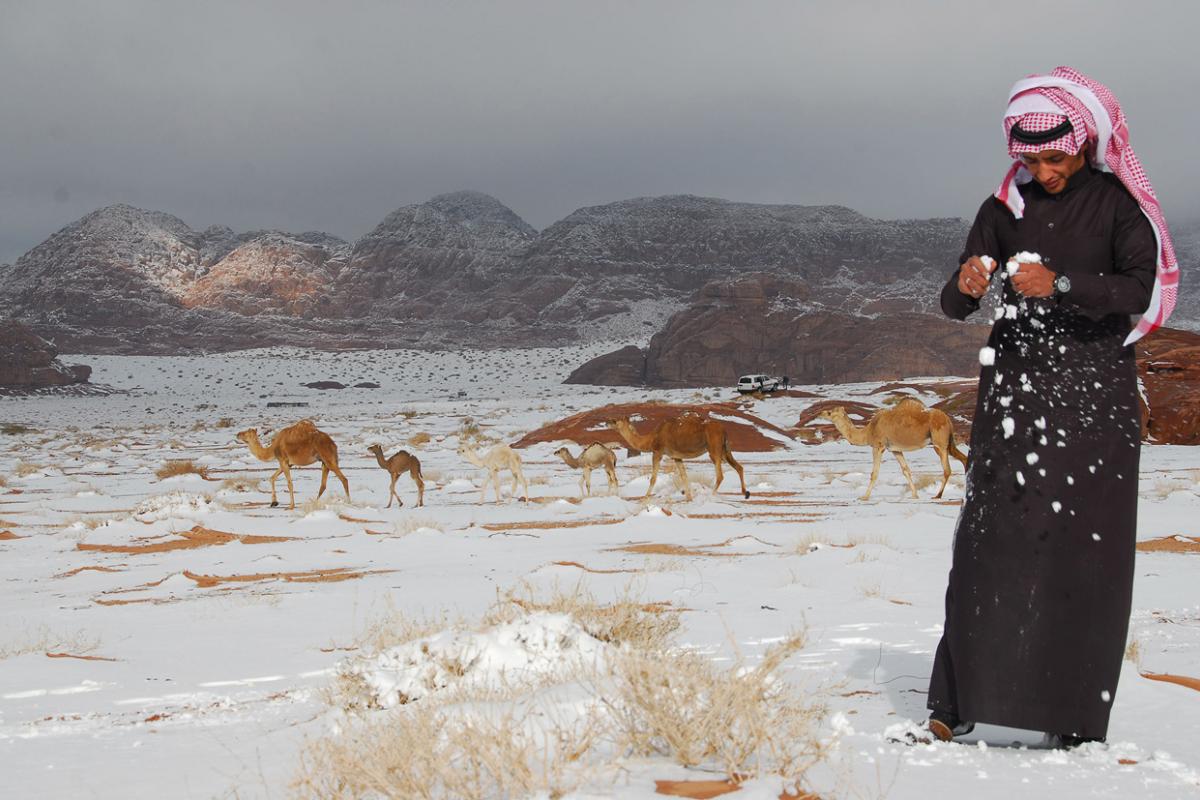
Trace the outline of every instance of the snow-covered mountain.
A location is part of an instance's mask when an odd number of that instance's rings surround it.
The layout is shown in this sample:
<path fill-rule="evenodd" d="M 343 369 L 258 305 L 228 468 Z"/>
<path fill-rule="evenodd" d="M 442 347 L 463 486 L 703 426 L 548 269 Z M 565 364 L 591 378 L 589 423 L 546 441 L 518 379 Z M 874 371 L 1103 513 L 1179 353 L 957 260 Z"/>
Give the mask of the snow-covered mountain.
<path fill-rule="evenodd" d="M 968 225 L 960 219 L 874 220 L 845 207 L 752 204 L 685 195 L 633 199 L 577 210 L 539 233 L 497 199 L 478 192 L 461 191 L 397 209 L 353 245 L 323 233 L 239 232 L 218 225 L 197 233 L 173 215 L 118 205 L 98 210 L 63 229 L 0 271 L 0 316 L 22 320 L 69 352 L 170 352 L 233 349 L 254 345 L 461 347 L 532 346 L 596 340 L 645 341 L 704 286 L 753 274 L 772 275 L 804 289 L 772 300 L 795 313 L 827 312 L 872 319 L 895 313 L 936 313 L 937 292 L 956 262 Z M 1200 255 L 1200 226 L 1181 226 L 1175 234 L 1185 272 L 1193 272 Z M 1185 279 L 1184 294 L 1172 325 L 1200 328 L 1200 301 L 1191 299 Z"/>

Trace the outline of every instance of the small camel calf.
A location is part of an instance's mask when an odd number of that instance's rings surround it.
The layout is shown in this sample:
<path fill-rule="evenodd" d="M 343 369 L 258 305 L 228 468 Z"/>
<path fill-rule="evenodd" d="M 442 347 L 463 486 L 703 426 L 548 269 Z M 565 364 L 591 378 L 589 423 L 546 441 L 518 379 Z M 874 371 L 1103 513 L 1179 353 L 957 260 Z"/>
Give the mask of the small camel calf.
<path fill-rule="evenodd" d="M 522 470 L 522 463 L 518 454 L 506 444 L 498 443 L 482 456 L 471 445 L 464 442 L 458 447 L 458 454 L 468 462 L 487 471 L 488 475 L 481 489 L 481 502 L 485 501 L 486 489 L 489 483 L 494 483 L 497 503 L 501 502 L 501 493 L 499 473 L 504 470 L 510 471 L 512 475 L 511 493 L 515 496 L 518 482 L 523 486 L 525 503 L 529 501 L 529 489 Z"/>
<path fill-rule="evenodd" d="M 909 467 L 903 453 L 922 449 L 931 443 L 939 457 L 943 468 L 943 481 L 934 499 L 941 499 L 951 473 L 948 456 L 952 456 L 966 466 L 968 458 L 957 448 L 952 424 L 948 416 L 939 409 L 927 409 L 919 400 L 910 397 L 902 400 L 893 407 L 877 411 L 865 427 L 858 427 L 849 418 L 844 408 L 839 406 L 821 411 L 816 417 L 830 421 L 849 443 L 859 446 L 870 446 L 873 451 L 873 466 L 867 490 L 861 499 L 868 500 L 875 484 L 884 450 L 892 452 L 901 467 L 914 499 L 918 497 Z"/>
<path fill-rule="evenodd" d="M 591 484 L 590 477 L 592 470 L 598 467 L 603 467 L 607 475 L 610 494 L 619 492 L 619 485 L 615 471 L 616 459 L 615 453 L 607 446 L 596 441 L 584 448 L 578 457 L 573 456 L 568 448 L 564 446 L 555 451 L 554 455 L 559 456 L 569 467 L 583 470 L 579 485 L 582 497 L 591 495 Z"/>
<path fill-rule="evenodd" d="M 390 473 L 389 501 L 386 507 L 390 509 L 393 498 L 398 502 L 399 506 L 403 507 L 403 501 L 395 490 L 397 479 L 406 472 L 410 474 L 418 490 L 418 507 L 423 506 L 424 483 L 421 472 L 421 464 L 417 457 L 404 450 L 400 450 L 389 458 L 385 458 L 381 445 L 373 444 L 367 450 L 374 455 L 379 466 Z"/>
<path fill-rule="evenodd" d="M 281 473 L 285 476 L 290 496 L 290 510 L 296 509 L 291 467 L 302 467 L 320 461 L 322 468 L 321 482 L 317 498 L 322 496 L 326 488 L 328 475 L 331 471 L 340 479 L 349 501 L 350 493 L 347 479 L 338 466 L 337 446 L 329 436 L 317 428 L 311 421 L 306 419 L 280 430 L 276 435 L 269 446 L 265 447 L 260 443 L 256 427 L 236 433 L 236 439 L 245 444 L 256 458 L 263 461 L 276 461 L 279 467 L 271 477 L 272 507 L 278 506 L 276 491 L 276 480 Z"/>

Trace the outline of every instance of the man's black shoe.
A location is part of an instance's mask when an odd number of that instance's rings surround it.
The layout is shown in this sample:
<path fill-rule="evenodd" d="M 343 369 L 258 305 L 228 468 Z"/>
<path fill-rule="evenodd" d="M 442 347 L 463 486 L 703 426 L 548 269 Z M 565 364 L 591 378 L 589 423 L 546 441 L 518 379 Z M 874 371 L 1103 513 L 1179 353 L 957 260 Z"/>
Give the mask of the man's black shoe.
<path fill-rule="evenodd" d="M 943 742 L 952 741 L 955 737 L 970 734 L 976 725 L 972 722 L 966 722 L 947 712 L 933 711 L 930 716 L 927 725 L 929 731 L 934 737 Z"/>

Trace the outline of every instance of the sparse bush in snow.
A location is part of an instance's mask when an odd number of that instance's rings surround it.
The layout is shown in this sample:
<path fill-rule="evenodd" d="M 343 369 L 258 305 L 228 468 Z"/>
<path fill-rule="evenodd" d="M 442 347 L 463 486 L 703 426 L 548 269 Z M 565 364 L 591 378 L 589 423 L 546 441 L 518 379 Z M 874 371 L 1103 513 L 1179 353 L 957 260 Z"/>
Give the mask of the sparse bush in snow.
<path fill-rule="evenodd" d="M 195 474 L 204 479 L 208 479 L 208 468 L 204 466 L 195 464 L 192 460 L 175 459 L 169 460 L 162 466 L 156 470 L 154 474 L 161 480 L 176 476 L 191 474 Z"/>

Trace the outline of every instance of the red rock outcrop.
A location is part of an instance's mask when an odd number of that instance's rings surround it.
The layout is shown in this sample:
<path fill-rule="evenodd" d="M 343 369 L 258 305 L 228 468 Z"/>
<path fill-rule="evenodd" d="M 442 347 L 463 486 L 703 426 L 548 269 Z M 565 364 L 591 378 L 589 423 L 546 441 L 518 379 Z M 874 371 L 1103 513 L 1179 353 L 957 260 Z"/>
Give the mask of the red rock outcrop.
<path fill-rule="evenodd" d="M 1193 445 L 1200 444 L 1200 335 L 1186 331 L 1168 328 L 1162 328 L 1137 342 L 1139 376 L 1144 390 L 1143 404 L 1144 438 L 1149 441 L 1160 443 Z"/>
<path fill-rule="evenodd" d="M 63 386 L 87 382 L 92 369 L 84 365 L 67 366 L 57 360 L 57 349 L 49 342 L 36 335 L 20 322 L 0 320 L 0 389 L 24 391 L 48 387 Z"/>

